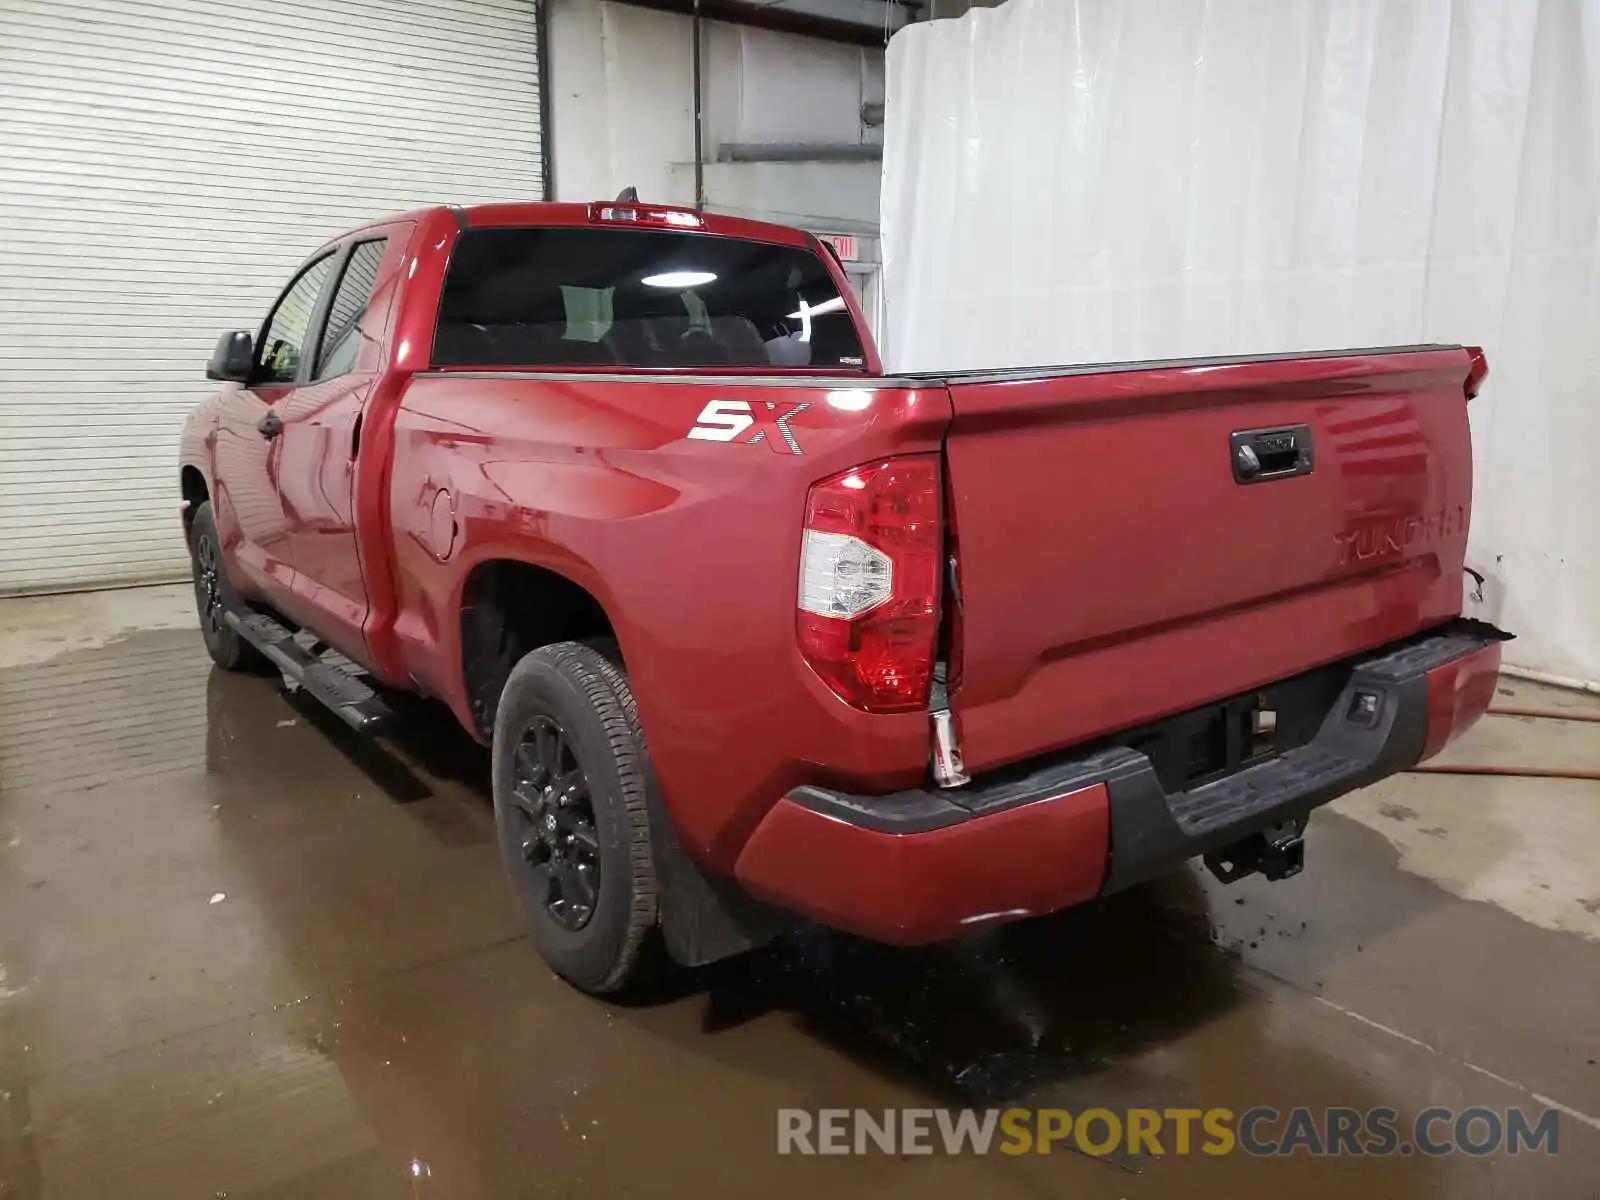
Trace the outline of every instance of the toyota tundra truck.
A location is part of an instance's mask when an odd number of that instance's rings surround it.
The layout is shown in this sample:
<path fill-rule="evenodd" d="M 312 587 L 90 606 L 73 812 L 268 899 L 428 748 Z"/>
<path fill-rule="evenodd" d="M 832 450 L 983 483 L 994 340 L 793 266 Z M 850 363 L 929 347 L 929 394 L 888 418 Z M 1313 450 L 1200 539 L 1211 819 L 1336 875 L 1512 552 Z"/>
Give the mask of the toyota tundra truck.
<path fill-rule="evenodd" d="M 895 945 L 927 943 L 1078 905 L 1202 858 L 1221 879 L 1299 872 L 1311 810 L 1434 754 L 1488 707 L 1506 634 L 1461 615 L 1472 471 L 1467 406 L 1487 372 L 1479 349 L 1437 345 L 1233 358 L 887 375 L 836 256 L 808 232 L 633 201 L 439 207 L 379 221 L 328 242 L 295 272 L 257 330 L 224 334 L 206 371 L 220 386 L 186 421 L 178 477 L 203 641 L 220 669 L 267 667 L 359 729 L 382 733 L 398 692 L 436 698 L 489 753 L 501 858 L 542 956 L 574 985 L 598 994 L 628 986 L 659 953 L 691 966 L 742 951 L 801 918 Z"/>

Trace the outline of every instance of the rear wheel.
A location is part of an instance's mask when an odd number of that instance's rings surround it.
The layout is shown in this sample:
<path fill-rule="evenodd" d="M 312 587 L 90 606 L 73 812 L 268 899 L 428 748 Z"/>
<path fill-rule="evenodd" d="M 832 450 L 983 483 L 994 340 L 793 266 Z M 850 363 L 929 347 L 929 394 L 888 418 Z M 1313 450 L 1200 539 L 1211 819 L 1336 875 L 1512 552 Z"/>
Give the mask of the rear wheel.
<path fill-rule="evenodd" d="M 594 993 L 614 992 L 637 982 L 642 972 L 644 947 L 657 922 L 656 888 L 647 800 L 652 781 L 626 672 L 592 646 L 566 641 L 526 654 L 509 676 L 497 710 L 492 751 L 494 802 L 502 857 L 540 953 L 556 972 L 579 988 Z"/>
<path fill-rule="evenodd" d="M 233 598 L 226 576 L 210 502 L 206 501 L 197 508 L 191 523 L 189 537 L 195 595 L 202 637 L 213 661 L 224 670 L 239 671 L 255 668 L 263 661 L 258 653 L 224 618 Z"/>

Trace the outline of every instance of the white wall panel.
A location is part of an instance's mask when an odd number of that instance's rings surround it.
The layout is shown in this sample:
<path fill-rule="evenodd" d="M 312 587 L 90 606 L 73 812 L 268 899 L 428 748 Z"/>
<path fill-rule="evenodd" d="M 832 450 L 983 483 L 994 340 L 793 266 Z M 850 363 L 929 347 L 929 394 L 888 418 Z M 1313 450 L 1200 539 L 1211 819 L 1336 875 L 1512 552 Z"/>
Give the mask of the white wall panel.
<path fill-rule="evenodd" d="M 877 142 L 882 135 L 861 122 L 861 104 L 882 101 L 883 52 L 814 38 L 707 21 L 703 23 L 703 131 L 708 207 L 753 216 L 752 197 L 771 195 L 774 181 L 806 176 L 800 190 L 763 214 L 776 220 L 834 219 L 845 206 L 845 228 L 871 229 L 877 225 L 877 163 L 717 164 L 719 147 L 730 142 L 836 146 Z M 691 18 L 602 0 L 557 0 L 551 11 L 551 76 L 556 192 L 563 201 L 614 197 L 623 187 L 635 186 L 642 200 L 685 205 L 694 203 L 694 100 Z M 820 193 L 830 200 L 823 209 L 808 209 L 809 197 Z"/>
<path fill-rule="evenodd" d="M 366 220 L 426 205 L 541 198 L 538 58 L 532 0 L 0 0 L 0 205 L 7 231 L 0 243 L 0 593 L 166 578 L 187 569 L 177 518 L 177 441 L 184 415 L 207 391 L 202 367 L 219 332 L 255 327 L 295 267 L 320 242 Z"/>
<path fill-rule="evenodd" d="M 861 110 L 867 62 L 882 62 L 882 52 L 852 45 L 824 42 L 766 30 L 743 27 L 737 29 L 742 86 L 737 121 L 726 140 L 745 143 L 858 144 L 864 139 Z M 797 42 L 806 52 L 797 54 Z"/>
<path fill-rule="evenodd" d="M 882 231 L 890 367 L 904 369 L 1084 362 L 1443 341 L 1484 345 L 1492 368 L 1487 388 L 1471 406 L 1477 491 L 1468 563 L 1488 576 L 1485 603 L 1468 609 L 1518 633 L 1507 660 L 1564 677 L 1600 682 L 1600 138 L 1600 0 L 1011 0 L 1001 7 L 906 28 L 890 42 Z"/>

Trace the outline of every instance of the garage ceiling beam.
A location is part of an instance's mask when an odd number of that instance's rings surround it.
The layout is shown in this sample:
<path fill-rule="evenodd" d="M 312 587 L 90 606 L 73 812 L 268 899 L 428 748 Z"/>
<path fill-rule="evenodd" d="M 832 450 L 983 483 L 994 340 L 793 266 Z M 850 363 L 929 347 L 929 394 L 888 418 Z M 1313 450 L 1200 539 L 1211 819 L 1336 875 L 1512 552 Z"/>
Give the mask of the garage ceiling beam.
<path fill-rule="evenodd" d="M 749 0 L 700 0 L 700 15 L 705 19 L 816 37 L 839 42 L 877 47 L 884 44 L 886 21 L 888 34 L 915 20 L 923 5 L 921 0 Z M 695 8 L 694 0 L 618 0 L 634 6 L 691 15 Z"/>

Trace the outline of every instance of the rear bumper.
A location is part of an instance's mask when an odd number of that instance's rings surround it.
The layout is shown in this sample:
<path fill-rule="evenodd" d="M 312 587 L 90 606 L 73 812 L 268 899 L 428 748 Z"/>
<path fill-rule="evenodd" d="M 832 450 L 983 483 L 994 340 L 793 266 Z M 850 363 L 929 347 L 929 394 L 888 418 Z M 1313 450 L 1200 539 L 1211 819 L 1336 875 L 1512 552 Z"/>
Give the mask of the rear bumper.
<path fill-rule="evenodd" d="M 858 796 L 815 787 L 795 788 L 772 808 L 745 845 L 735 866 L 738 880 L 756 896 L 827 924 L 884 942 L 914 945 L 946 939 L 990 924 L 1054 911 L 1170 871 L 1189 858 L 1228 846 L 1270 826 L 1303 818 L 1316 807 L 1429 757 L 1482 716 L 1494 695 L 1504 634 L 1478 622 L 1458 621 L 1435 635 L 1358 661 L 1315 737 L 1305 745 L 1185 792 L 1167 793 L 1146 755 L 1121 745 L 1086 755 L 1054 755 L 999 772 L 961 789 L 905 791 L 885 796 Z"/>

